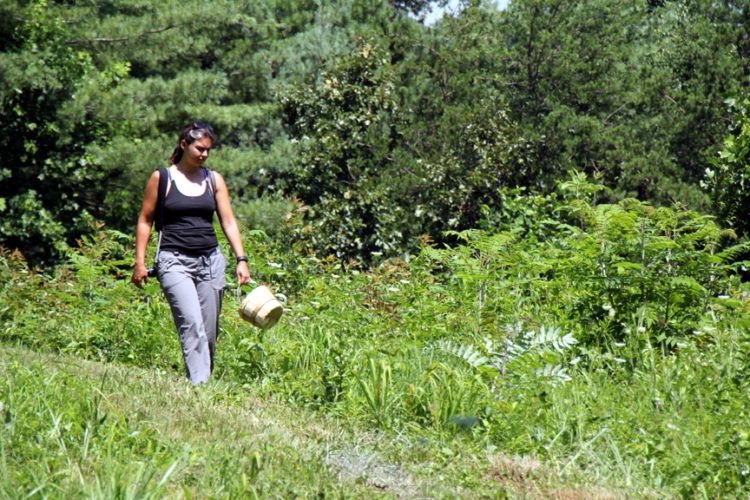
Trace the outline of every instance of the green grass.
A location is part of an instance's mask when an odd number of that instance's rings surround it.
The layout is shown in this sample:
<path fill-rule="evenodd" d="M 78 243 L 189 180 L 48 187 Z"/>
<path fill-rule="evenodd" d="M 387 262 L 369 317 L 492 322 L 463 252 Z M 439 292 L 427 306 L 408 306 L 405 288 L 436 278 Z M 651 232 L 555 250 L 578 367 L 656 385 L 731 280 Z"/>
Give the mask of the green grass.
<path fill-rule="evenodd" d="M 243 492 L 261 495 L 272 492 L 280 495 L 355 494 L 361 486 L 338 481 L 334 471 L 322 466 L 322 450 L 330 429 L 319 423 L 305 420 L 304 415 L 291 416 L 281 408 L 265 404 L 257 398 L 227 393 L 227 386 L 217 382 L 197 390 L 171 375 L 115 365 L 81 361 L 65 356 L 45 356 L 19 350 L 3 349 L 2 384 L 5 424 L 2 435 L 2 481 L 4 495 L 10 497 L 35 493 L 60 497 L 136 498 L 170 496 L 213 496 L 229 498 Z"/>
<path fill-rule="evenodd" d="M 241 496 L 305 496 L 362 497 L 377 494 L 454 494 L 460 490 L 409 471 L 410 467 L 386 462 L 379 456 L 380 439 L 377 435 L 353 434 L 336 420 L 262 400 L 249 392 L 218 380 L 197 389 L 173 375 L 119 365 L 83 361 L 67 356 L 42 355 L 21 349 L 1 347 L 0 394 L 4 422 L 0 442 L 0 496 L 10 498 L 30 496 L 61 498 L 79 497 L 112 498 L 209 497 L 234 498 Z"/>
<path fill-rule="evenodd" d="M 70 356 L 41 354 L 21 348 L 0 346 L 0 397 L 3 425 L 0 434 L 0 498 L 210 498 L 323 496 L 330 497 L 414 496 L 431 497 L 503 497 L 516 494 L 610 496 L 612 491 L 601 488 L 572 489 L 560 487 L 555 471 L 532 458 L 509 457 L 501 453 L 466 453 L 459 438 L 443 442 L 417 432 L 409 436 L 368 431 L 343 420 L 269 401 L 232 383 L 216 380 L 197 388 L 174 374 L 110 363 L 83 361 Z"/>
<path fill-rule="evenodd" d="M 270 282 L 290 297 L 283 320 L 267 333 L 254 329 L 237 316 L 238 298 L 226 296 L 214 377 L 208 386 L 194 389 L 185 381 L 178 343 L 167 305 L 154 281 L 140 291 L 126 281 L 128 237 L 104 231 L 70 254 L 70 261 L 52 273 L 32 272 L 18 256 L 0 253 L 0 347 L 2 354 L 2 496 L 230 497 L 255 494 L 262 496 L 385 496 L 696 497 L 747 497 L 750 485 L 750 289 L 739 281 L 733 257 L 740 249 L 719 250 L 723 233 L 707 218 L 684 212 L 655 209 L 630 199 L 618 206 L 586 207 L 576 202 L 576 226 L 543 217 L 544 227 L 512 227 L 507 231 L 469 231 L 456 235 L 463 243 L 453 248 L 427 248 L 409 262 L 394 259 L 368 269 L 347 267 L 334 260 L 320 260 L 268 242 L 260 233 L 247 233 L 255 279 Z"/>

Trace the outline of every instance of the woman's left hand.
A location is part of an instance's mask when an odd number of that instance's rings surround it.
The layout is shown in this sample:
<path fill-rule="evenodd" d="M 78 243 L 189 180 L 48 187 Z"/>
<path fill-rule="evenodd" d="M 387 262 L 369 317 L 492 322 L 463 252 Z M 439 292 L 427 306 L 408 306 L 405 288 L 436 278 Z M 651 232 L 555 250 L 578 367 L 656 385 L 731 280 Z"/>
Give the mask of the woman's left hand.
<path fill-rule="evenodd" d="M 250 275 L 248 266 L 247 262 L 242 261 L 237 264 L 236 274 L 240 285 L 248 284 L 250 281 Z"/>

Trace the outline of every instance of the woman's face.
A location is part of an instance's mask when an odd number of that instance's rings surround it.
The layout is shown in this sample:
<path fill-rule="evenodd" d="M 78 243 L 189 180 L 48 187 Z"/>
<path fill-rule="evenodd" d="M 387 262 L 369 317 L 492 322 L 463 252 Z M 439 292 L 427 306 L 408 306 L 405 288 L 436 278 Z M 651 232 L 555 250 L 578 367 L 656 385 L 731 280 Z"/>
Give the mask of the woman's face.
<path fill-rule="evenodd" d="M 212 146 L 212 141 L 210 137 L 205 137 L 196 140 L 188 145 L 183 139 L 183 161 L 193 165 L 202 165 L 208 157 Z"/>

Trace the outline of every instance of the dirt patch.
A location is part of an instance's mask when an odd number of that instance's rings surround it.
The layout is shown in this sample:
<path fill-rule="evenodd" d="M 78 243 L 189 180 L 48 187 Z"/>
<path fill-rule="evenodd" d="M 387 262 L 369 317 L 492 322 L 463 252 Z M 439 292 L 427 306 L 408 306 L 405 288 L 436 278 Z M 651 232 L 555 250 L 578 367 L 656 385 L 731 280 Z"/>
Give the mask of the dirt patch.
<path fill-rule="evenodd" d="M 562 500 L 613 500 L 627 497 L 627 495 L 617 493 L 602 487 L 594 487 L 582 489 L 568 488 L 562 488 L 558 489 L 553 486 L 558 475 L 557 471 L 545 465 L 533 456 L 510 456 L 502 454 L 490 456 L 490 476 L 511 491 L 515 492 L 526 498 L 538 498 Z"/>

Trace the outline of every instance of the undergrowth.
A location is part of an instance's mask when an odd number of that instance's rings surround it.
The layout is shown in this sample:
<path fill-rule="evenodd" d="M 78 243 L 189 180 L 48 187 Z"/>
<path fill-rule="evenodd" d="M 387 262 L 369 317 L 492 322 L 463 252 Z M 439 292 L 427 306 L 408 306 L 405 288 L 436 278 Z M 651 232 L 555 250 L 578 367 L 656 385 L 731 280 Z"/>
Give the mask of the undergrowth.
<path fill-rule="evenodd" d="M 445 461 L 458 454 L 533 456 L 555 468 L 567 482 L 607 484 L 630 491 L 709 496 L 750 494 L 750 417 L 747 410 L 750 307 L 748 288 L 737 279 L 743 263 L 733 261 L 747 245 L 730 246 L 733 235 L 706 217 L 681 208 L 657 208 L 632 199 L 613 204 L 596 203 L 597 187 L 576 174 L 553 195 L 535 198 L 507 192 L 504 213 L 488 214 L 481 229 L 451 234 L 457 245 L 436 249 L 426 238 L 420 255 L 387 261 L 371 268 L 312 257 L 292 247 L 273 244 L 262 232 L 245 231 L 256 281 L 269 282 L 288 297 L 286 314 L 274 330 L 255 331 L 235 313 L 239 298 L 228 289 L 221 328 L 215 377 L 284 403 L 290 403 L 387 432 L 444 442 Z M 168 309 L 154 281 L 141 292 L 128 283 L 131 239 L 105 229 L 70 252 L 68 264 L 50 273 L 29 269 L 18 255 L 6 252 L 0 258 L 0 332 L 3 342 L 104 361 L 116 361 L 180 375 L 183 363 Z"/>

